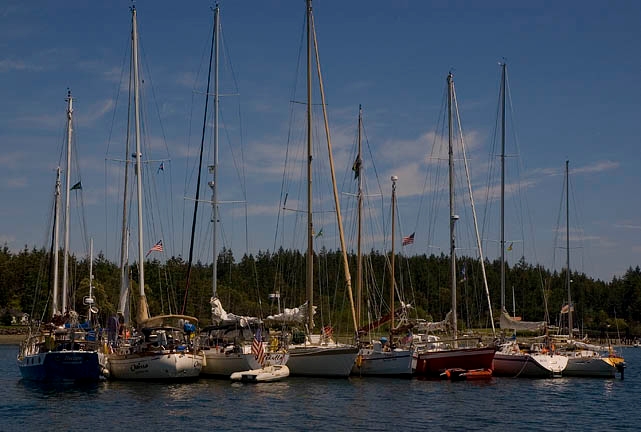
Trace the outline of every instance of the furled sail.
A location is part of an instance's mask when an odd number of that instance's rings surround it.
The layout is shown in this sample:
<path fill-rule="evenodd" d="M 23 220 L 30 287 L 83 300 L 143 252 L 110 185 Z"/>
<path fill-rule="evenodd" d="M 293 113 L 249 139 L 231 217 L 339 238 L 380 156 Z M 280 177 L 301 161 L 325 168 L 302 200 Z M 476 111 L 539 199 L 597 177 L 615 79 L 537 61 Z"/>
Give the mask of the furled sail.
<path fill-rule="evenodd" d="M 272 323 L 278 324 L 299 323 L 304 323 L 307 321 L 308 309 L 307 302 L 297 308 L 285 308 L 283 312 L 279 314 L 273 315 L 268 316 L 265 321 L 269 324 Z M 316 312 L 317 306 L 313 306 L 313 314 L 317 313 Z"/>
<path fill-rule="evenodd" d="M 210 303 L 212 307 L 211 311 L 212 315 L 212 321 L 219 324 L 229 324 L 238 323 L 242 327 L 246 327 L 250 324 L 256 323 L 260 322 L 260 319 L 256 317 L 243 316 L 239 316 L 225 311 L 220 300 L 216 297 L 211 297 Z"/>
<path fill-rule="evenodd" d="M 516 320 L 511 317 L 507 311 L 502 310 L 500 321 L 500 327 L 503 329 L 524 330 L 535 331 L 543 331 L 546 326 L 546 322 L 543 321 L 539 322 L 522 321 Z"/>

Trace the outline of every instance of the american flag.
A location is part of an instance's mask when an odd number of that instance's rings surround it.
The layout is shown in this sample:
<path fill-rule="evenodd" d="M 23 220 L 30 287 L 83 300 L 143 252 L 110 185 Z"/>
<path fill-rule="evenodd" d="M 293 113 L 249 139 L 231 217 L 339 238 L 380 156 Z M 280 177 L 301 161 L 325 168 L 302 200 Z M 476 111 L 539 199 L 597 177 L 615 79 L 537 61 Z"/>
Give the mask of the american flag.
<path fill-rule="evenodd" d="M 266 357 L 262 341 L 261 334 L 261 329 L 259 328 L 256 332 L 254 339 L 252 343 L 251 351 L 260 365 L 263 366 L 265 361 L 265 357 Z"/>
<path fill-rule="evenodd" d="M 411 235 L 403 237 L 402 241 L 402 245 L 404 246 L 409 245 L 414 243 L 414 239 L 415 233 L 412 233 Z"/>
<path fill-rule="evenodd" d="M 147 252 L 146 257 L 150 255 L 150 253 L 155 251 L 158 252 L 163 252 L 163 247 L 162 240 L 160 240 Z"/>

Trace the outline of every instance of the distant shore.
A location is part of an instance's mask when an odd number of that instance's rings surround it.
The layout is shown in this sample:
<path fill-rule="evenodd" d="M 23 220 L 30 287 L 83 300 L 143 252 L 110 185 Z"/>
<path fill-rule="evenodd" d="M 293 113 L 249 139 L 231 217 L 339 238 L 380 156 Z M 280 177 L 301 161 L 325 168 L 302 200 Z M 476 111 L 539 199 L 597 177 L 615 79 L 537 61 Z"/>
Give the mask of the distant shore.
<path fill-rule="evenodd" d="M 28 327 L 24 326 L 4 326 L 0 328 L 0 345 L 19 345 L 25 338 L 28 332 Z"/>
<path fill-rule="evenodd" d="M 18 345 L 25 339 L 25 335 L 17 334 L 0 334 L 0 345 Z"/>

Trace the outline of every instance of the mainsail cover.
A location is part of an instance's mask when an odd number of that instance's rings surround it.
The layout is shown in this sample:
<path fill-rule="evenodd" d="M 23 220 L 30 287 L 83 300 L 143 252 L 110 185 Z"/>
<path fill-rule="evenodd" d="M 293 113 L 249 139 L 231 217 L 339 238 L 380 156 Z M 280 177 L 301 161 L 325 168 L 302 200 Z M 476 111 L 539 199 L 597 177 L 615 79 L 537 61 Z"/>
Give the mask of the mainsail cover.
<path fill-rule="evenodd" d="M 280 324 L 301 323 L 305 323 L 307 321 L 308 309 L 307 302 L 297 308 L 285 308 L 283 312 L 279 314 L 273 315 L 268 316 L 265 321 L 269 324 L 269 323 Z M 313 314 L 317 313 L 316 312 L 317 306 L 313 306 Z"/>
<path fill-rule="evenodd" d="M 520 321 L 513 319 L 506 310 L 502 310 L 500 321 L 500 327 L 503 329 L 524 330 L 535 331 L 544 331 L 546 326 L 546 322 L 542 321 L 543 322 Z"/>
<path fill-rule="evenodd" d="M 242 327 L 246 327 L 250 324 L 252 324 L 260 322 L 260 319 L 256 317 L 244 316 L 239 316 L 225 311 L 220 300 L 216 297 L 212 297 L 210 301 L 211 306 L 212 322 L 217 323 L 220 325 L 225 324 L 233 324 L 237 323 Z"/>
<path fill-rule="evenodd" d="M 452 313 L 453 312 L 449 311 L 444 319 L 444 320 L 436 322 L 419 322 L 417 331 L 422 332 L 447 331 L 452 327 Z"/>

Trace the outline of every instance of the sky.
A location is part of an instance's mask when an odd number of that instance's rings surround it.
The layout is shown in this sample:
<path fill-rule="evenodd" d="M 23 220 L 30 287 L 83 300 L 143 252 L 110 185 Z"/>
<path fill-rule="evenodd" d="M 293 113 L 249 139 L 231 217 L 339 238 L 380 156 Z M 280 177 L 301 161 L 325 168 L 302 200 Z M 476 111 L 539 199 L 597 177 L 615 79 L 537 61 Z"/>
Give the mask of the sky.
<path fill-rule="evenodd" d="M 494 142 L 501 62 L 507 62 L 511 100 L 508 161 L 508 198 L 525 199 L 525 206 L 506 204 L 506 209 L 526 209 L 519 223 L 510 222 L 506 238 L 532 262 L 560 271 L 565 259 L 560 244 L 566 230 L 561 213 L 564 161 L 570 160 L 572 268 L 606 281 L 641 263 L 640 139 L 641 135 L 641 26 L 641 3 L 634 1 L 503 2 L 499 1 L 346 1 L 316 0 L 313 5 L 337 176 L 344 186 L 352 165 L 358 107 L 361 103 L 368 146 L 375 163 L 364 162 L 368 175 L 375 164 L 385 201 L 389 199 L 391 174 L 399 176 L 397 194 L 401 235 L 416 232 L 416 243 L 402 250 L 406 255 L 437 252 L 427 238 L 426 172 L 433 165 L 429 155 L 438 124 L 447 74 L 453 72 L 478 213 L 497 231 L 496 194 L 487 192 Z M 4 0 L 0 6 L 0 234 L 0 242 L 15 251 L 48 245 L 50 208 L 56 166 L 60 164 L 65 132 L 66 91 L 71 88 L 74 99 L 74 180 L 82 179 L 82 209 L 73 201 L 71 227 L 83 220 L 96 250 L 117 261 L 120 233 L 121 171 L 124 147 L 129 60 L 130 2 L 61 2 Z M 286 149 L 302 131 L 300 112 L 293 122 L 291 112 L 301 110 L 304 93 L 299 57 L 305 10 L 303 0 L 220 1 L 224 49 L 221 71 L 221 130 L 219 200 L 247 201 L 247 225 L 242 216 L 245 204 L 224 204 L 222 244 L 238 254 L 279 247 L 279 204 Z M 212 24 L 211 2 L 140 1 L 136 1 L 143 67 L 143 96 L 148 177 L 158 182 L 152 198 L 160 202 L 158 212 L 172 213 L 166 223 L 154 218 L 144 249 L 164 239 L 164 257 L 188 254 L 192 199 L 195 195 L 194 168 L 202 125 L 206 69 Z M 207 260 L 207 223 L 195 232 L 200 245 L 198 259 Z M 86 254 L 86 240 L 72 228 L 71 247 L 76 254 Z M 488 229 L 486 255 L 495 259 L 497 246 Z M 243 172 L 245 190 L 221 186 L 236 179 Z M 319 215 L 320 228 L 330 224 L 327 218 Z M 518 232 L 526 232 L 531 239 L 517 240 Z M 200 199 L 210 199 L 206 184 Z M 201 207 L 201 217 L 209 218 L 207 207 Z"/>

